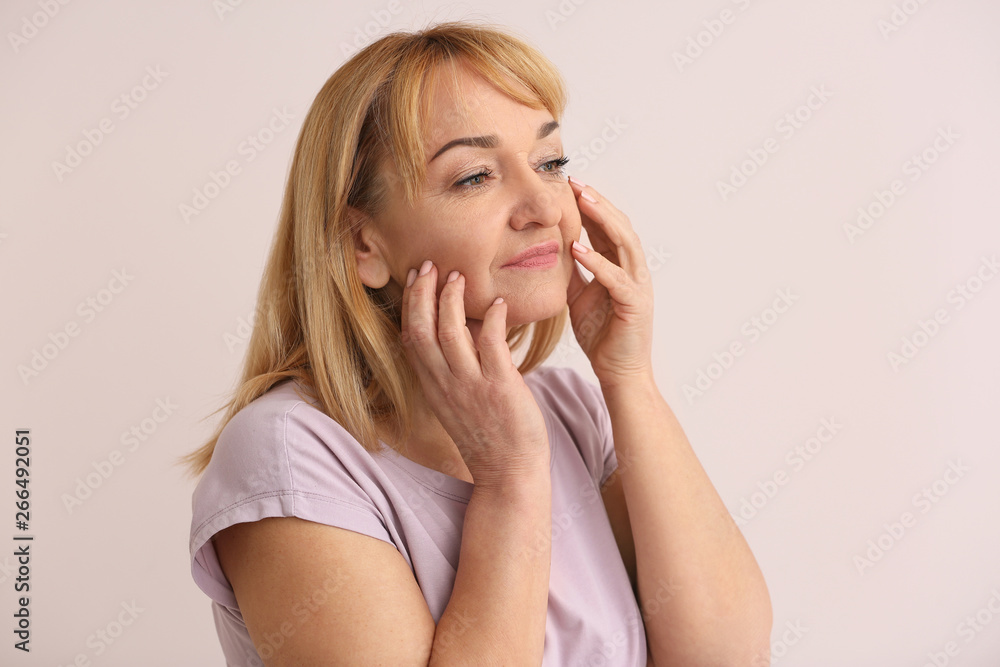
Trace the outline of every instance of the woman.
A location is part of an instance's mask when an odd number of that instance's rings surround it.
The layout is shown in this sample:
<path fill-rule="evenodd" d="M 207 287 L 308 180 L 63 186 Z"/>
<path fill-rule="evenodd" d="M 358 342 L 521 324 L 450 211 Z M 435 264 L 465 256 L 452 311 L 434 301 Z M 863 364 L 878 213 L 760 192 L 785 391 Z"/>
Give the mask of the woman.
<path fill-rule="evenodd" d="M 565 92 L 555 68 L 535 49 L 503 31 L 464 23 L 444 23 L 415 34 L 390 34 L 352 57 L 326 82 L 307 115 L 296 147 L 277 233 L 264 277 L 243 377 L 218 433 L 187 460 L 202 477 L 194 494 L 191 548 L 193 577 L 212 599 L 217 629 L 229 665 L 531 665 L 766 665 L 771 616 L 768 592 L 756 562 L 655 385 L 651 364 L 653 294 L 642 251 L 628 219 L 592 188 L 566 178 L 559 124 Z M 541 366 L 562 335 L 567 315 L 601 385 L 597 388 L 573 370 Z M 530 331 L 531 342 L 520 367 L 511 358 Z M 593 251 L 578 244 L 581 226 L 587 228 Z M 588 284 L 575 261 L 596 276 Z"/>

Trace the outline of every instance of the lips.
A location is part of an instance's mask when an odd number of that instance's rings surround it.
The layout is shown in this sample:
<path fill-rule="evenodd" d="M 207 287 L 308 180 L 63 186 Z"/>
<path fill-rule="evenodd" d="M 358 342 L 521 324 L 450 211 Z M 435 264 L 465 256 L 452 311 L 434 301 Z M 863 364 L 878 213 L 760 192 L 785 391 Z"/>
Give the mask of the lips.
<path fill-rule="evenodd" d="M 559 241 L 550 241 L 530 247 L 517 255 L 509 259 L 505 266 L 519 263 L 536 256 L 544 255 L 558 252 L 559 248 Z"/>

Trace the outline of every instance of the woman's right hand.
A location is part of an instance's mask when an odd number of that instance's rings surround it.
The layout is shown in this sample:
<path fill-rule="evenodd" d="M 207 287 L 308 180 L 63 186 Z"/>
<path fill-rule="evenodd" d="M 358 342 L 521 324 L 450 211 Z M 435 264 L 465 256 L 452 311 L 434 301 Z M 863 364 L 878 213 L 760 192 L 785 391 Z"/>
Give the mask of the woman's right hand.
<path fill-rule="evenodd" d="M 409 361 L 419 379 L 427 402 L 458 448 L 477 486 L 504 485 L 541 469 L 548 473 L 550 457 L 549 443 L 544 418 L 530 390 L 514 363 L 506 339 L 506 302 L 488 307 L 476 342 L 467 326 L 464 302 L 465 277 L 461 275 L 441 288 L 439 306 L 437 293 L 438 269 L 432 264 L 424 276 L 412 268 L 408 277 L 417 274 L 411 283 L 404 287 L 401 310 L 402 345 Z"/>

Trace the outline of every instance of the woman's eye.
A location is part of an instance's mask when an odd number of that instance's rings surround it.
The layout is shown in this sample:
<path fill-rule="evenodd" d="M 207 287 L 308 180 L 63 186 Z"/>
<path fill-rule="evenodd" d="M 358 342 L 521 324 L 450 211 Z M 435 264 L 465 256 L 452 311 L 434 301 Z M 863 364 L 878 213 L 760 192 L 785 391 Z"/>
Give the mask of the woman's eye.
<path fill-rule="evenodd" d="M 488 169 L 482 169 L 480 172 L 460 180 L 454 185 L 458 188 L 466 188 L 464 189 L 483 187 L 486 183 L 486 179 L 494 173 Z M 544 162 L 539 168 L 545 173 L 562 175 L 564 172 L 564 167 L 569 162 L 569 157 L 565 156 Z"/>
<path fill-rule="evenodd" d="M 568 162 L 569 158 L 565 156 L 549 161 L 542 165 L 543 169 L 548 173 L 562 173 L 565 166 Z"/>
<path fill-rule="evenodd" d="M 481 186 L 485 183 L 485 179 L 493 173 L 488 170 L 484 170 L 478 173 L 461 180 L 456 183 L 456 186 L 461 187 L 465 186 L 472 187 L 477 187 Z"/>

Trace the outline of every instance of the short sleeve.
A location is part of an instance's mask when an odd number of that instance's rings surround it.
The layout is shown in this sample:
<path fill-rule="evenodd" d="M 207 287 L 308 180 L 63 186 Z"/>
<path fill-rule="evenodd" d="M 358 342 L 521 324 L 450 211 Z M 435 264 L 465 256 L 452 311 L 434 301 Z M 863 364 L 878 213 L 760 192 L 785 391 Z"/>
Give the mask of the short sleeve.
<path fill-rule="evenodd" d="M 544 366 L 537 370 L 539 386 L 545 388 L 545 395 L 572 435 L 594 482 L 600 488 L 618 466 L 613 439 L 613 433 L 609 414 L 602 392 L 599 387 L 586 379 L 576 369 Z"/>
<path fill-rule="evenodd" d="M 597 430 L 599 443 L 600 475 L 598 487 L 602 487 L 607 479 L 619 467 L 613 441 L 613 431 L 609 414 L 603 394 L 599 387 L 587 381 L 578 374 L 576 374 L 583 386 L 582 396 L 584 401 L 588 406 L 588 411 L 594 421 Z"/>
<path fill-rule="evenodd" d="M 600 443 L 601 477 L 597 486 L 602 487 L 607 480 L 618 467 L 618 457 L 615 453 L 615 442 L 611 426 L 611 416 L 608 412 L 608 407 L 604 400 L 604 396 L 600 388 L 584 380 L 584 384 L 590 395 L 591 414 L 597 427 L 598 439 Z"/>
<path fill-rule="evenodd" d="M 241 410 L 228 422 L 220 435 L 211 460 L 192 495 L 192 520 L 190 546 L 192 574 L 198 586 L 215 601 L 233 609 L 237 608 L 235 596 L 219 565 L 211 537 L 231 525 L 273 517 L 296 517 L 357 532 L 393 543 L 375 499 L 380 497 L 379 486 L 369 473 L 372 468 L 371 458 L 358 442 L 338 424 L 308 403 L 297 398 L 288 384 L 285 389 L 269 392 Z"/>

